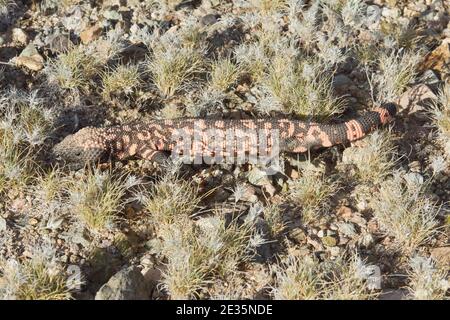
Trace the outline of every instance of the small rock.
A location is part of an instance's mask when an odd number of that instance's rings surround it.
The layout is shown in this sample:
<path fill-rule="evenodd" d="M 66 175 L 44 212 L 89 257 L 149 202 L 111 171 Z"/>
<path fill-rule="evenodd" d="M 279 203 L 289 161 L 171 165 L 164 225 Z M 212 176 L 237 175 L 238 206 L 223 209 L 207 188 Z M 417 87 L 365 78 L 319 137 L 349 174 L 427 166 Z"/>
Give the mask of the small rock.
<path fill-rule="evenodd" d="M 44 68 L 44 58 L 41 56 L 32 43 L 30 43 L 21 53 L 19 56 L 12 59 L 11 62 L 18 66 L 23 66 L 33 71 L 38 71 Z"/>
<path fill-rule="evenodd" d="M 76 232 L 68 234 L 61 234 L 60 236 L 63 240 L 68 241 L 75 244 L 78 244 L 84 247 L 88 247 L 92 240 L 89 233 L 85 230 L 81 230 L 80 232 Z"/>
<path fill-rule="evenodd" d="M 205 26 L 209 26 L 215 24 L 220 16 L 221 15 L 215 14 L 207 14 L 200 19 L 200 23 Z"/>
<path fill-rule="evenodd" d="M 15 28 L 13 29 L 12 30 L 12 39 L 15 43 L 16 42 L 23 44 L 26 44 L 28 41 L 28 37 L 26 33 L 20 28 Z"/>
<path fill-rule="evenodd" d="M 421 82 L 426 84 L 429 85 L 435 85 L 439 83 L 440 81 L 438 77 L 434 71 L 432 70 L 426 70 L 423 74 L 421 78 Z"/>
<path fill-rule="evenodd" d="M 271 184 L 267 184 L 265 185 L 261 188 L 271 196 L 271 197 L 275 195 L 276 191 L 276 188 Z"/>
<path fill-rule="evenodd" d="M 142 274 L 137 267 L 132 266 L 120 271 L 111 277 L 107 283 L 102 286 L 96 294 L 95 300 L 145 300 L 149 298 L 149 293 L 144 276 Z"/>
<path fill-rule="evenodd" d="M 108 20 L 117 21 L 121 20 L 122 18 L 121 14 L 117 11 L 113 10 L 107 10 L 103 12 L 103 17 Z"/>
<path fill-rule="evenodd" d="M 424 178 L 420 173 L 414 172 L 410 172 L 406 174 L 405 173 L 404 178 L 408 185 L 412 186 L 416 186 L 421 185 L 424 183 Z"/>
<path fill-rule="evenodd" d="M 287 174 L 290 178 L 294 180 L 299 178 L 300 176 L 299 172 L 297 170 L 293 169 L 292 168 L 288 174 Z"/>
<path fill-rule="evenodd" d="M 353 81 L 347 76 L 343 74 L 338 74 L 340 75 L 335 76 L 333 80 L 333 83 L 335 87 L 345 87 L 350 85 L 353 84 Z"/>
<path fill-rule="evenodd" d="M 99 26 L 97 24 L 86 29 L 80 34 L 80 38 L 83 44 L 87 44 L 99 38 L 101 34 L 102 30 L 103 29 Z"/>
<path fill-rule="evenodd" d="M 394 102 L 400 106 L 400 110 L 406 110 L 411 111 L 417 104 L 425 102 L 431 100 L 435 100 L 436 96 L 430 88 L 430 87 L 424 84 L 420 84 L 411 88 L 401 95 L 401 96 Z M 420 65 L 423 66 L 423 64 Z"/>
<path fill-rule="evenodd" d="M 151 292 L 152 291 L 154 287 L 156 287 L 159 282 L 161 281 L 162 275 L 160 268 L 156 267 L 150 267 L 152 268 L 147 268 L 144 273 L 144 279 L 145 277 L 147 283 L 149 283 L 149 292 Z"/>
<path fill-rule="evenodd" d="M 234 200 L 237 201 L 251 202 L 252 203 L 257 202 L 258 198 L 256 194 L 256 190 L 254 186 L 247 184 L 246 184 L 241 187 L 243 188 L 237 188 L 233 194 Z"/>
<path fill-rule="evenodd" d="M 365 227 L 367 223 L 367 221 L 359 214 L 355 214 L 348 220 L 355 224 L 362 227 L 364 226 Z"/>
<path fill-rule="evenodd" d="M 39 55 L 39 53 L 35 47 L 31 42 L 27 47 L 26 46 L 22 52 L 21 52 L 20 56 L 25 57 L 33 57 L 31 56 Z"/>
<path fill-rule="evenodd" d="M 393 8 L 383 7 L 382 12 L 382 16 L 388 18 L 394 19 L 399 17 L 400 13 L 400 9 L 398 8 Z"/>
<path fill-rule="evenodd" d="M 431 257 L 440 264 L 441 264 L 444 266 L 449 266 L 450 264 L 450 247 L 440 247 L 433 249 L 431 252 Z"/>
<path fill-rule="evenodd" d="M 420 15 L 420 13 L 416 11 L 409 8 L 405 7 L 403 11 L 404 16 L 407 17 L 412 18 L 419 17 Z"/>
<path fill-rule="evenodd" d="M 0 232 L 4 232 L 7 228 L 7 224 L 6 219 L 5 219 L 2 217 L 0 217 Z"/>
<path fill-rule="evenodd" d="M 339 233 L 351 238 L 355 236 L 356 234 L 355 226 L 351 223 L 347 222 L 340 222 L 339 224 L 338 222 L 338 227 Z"/>
<path fill-rule="evenodd" d="M 317 236 L 320 238 L 322 238 L 326 235 L 325 234 L 324 230 L 320 230 L 317 232 Z"/>
<path fill-rule="evenodd" d="M 305 233 L 302 229 L 298 228 L 297 228 L 290 232 L 290 237 L 295 241 L 298 243 L 304 243 L 307 239 L 307 237 Z"/>
<path fill-rule="evenodd" d="M 24 67 L 33 71 L 37 71 L 41 70 L 44 66 L 43 61 L 41 60 L 42 56 L 38 56 L 36 57 L 20 57 L 14 58 L 13 62 L 14 62 L 16 66 L 20 67 Z"/>
<path fill-rule="evenodd" d="M 419 71 L 424 71 L 430 69 L 443 73 L 441 72 L 445 71 L 446 66 L 450 61 L 450 38 L 443 40 L 441 44 L 424 58 L 424 61 L 420 64 Z"/>
<path fill-rule="evenodd" d="M 328 247 L 333 247 L 337 245 L 337 241 L 334 237 L 328 236 L 326 236 L 321 239 L 323 244 Z"/>
<path fill-rule="evenodd" d="M 346 206 L 343 206 L 339 208 L 337 212 L 337 215 L 343 217 L 341 218 L 347 219 L 351 218 L 353 215 L 352 209 Z"/>
<path fill-rule="evenodd" d="M 338 256 L 339 256 L 340 252 L 340 248 L 337 246 L 333 246 L 335 247 L 330 247 L 329 249 L 331 256 L 335 257 Z"/>
<path fill-rule="evenodd" d="M 39 222 L 36 218 L 30 218 L 28 221 L 29 224 L 33 226 L 37 225 Z"/>
<path fill-rule="evenodd" d="M 417 173 L 421 171 L 421 165 L 419 161 L 413 161 L 409 163 L 408 166 L 410 168 L 411 172 L 413 172 Z"/>
<path fill-rule="evenodd" d="M 426 4 L 422 3 L 415 3 L 413 9 L 418 12 L 422 13 L 428 10 L 428 6 Z"/>
<path fill-rule="evenodd" d="M 269 178 L 266 172 L 263 171 L 256 167 L 254 167 L 248 174 L 248 181 L 252 184 L 256 186 L 262 186 L 267 185 L 271 183 Z"/>

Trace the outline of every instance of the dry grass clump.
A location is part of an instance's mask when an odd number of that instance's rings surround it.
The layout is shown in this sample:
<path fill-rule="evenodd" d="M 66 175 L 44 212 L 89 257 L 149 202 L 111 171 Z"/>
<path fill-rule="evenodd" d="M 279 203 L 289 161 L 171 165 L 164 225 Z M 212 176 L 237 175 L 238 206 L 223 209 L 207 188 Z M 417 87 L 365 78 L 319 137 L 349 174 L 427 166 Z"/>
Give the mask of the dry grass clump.
<path fill-rule="evenodd" d="M 265 15 L 269 15 L 281 10 L 285 8 L 286 6 L 286 0 L 251 0 L 252 3 L 258 11 Z"/>
<path fill-rule="evenodd" d="M 242 221 L 234 220 L 227 223 L 224 217 L 214 216 L 206 218 L 202 218 L 194 222 L 186 218 L 181 218 L 160 231 L 160 235 L 163 240 L 161 253 L 167 258 L 166 268 L 163 273 L 162 288 L 168 292 L 172 299 L 200 298 L 209 285 L 218 279 L 226 279 L 235 275 L 239 272 L 238 267 L 251 258 L 254 254 L 255 248 L 261 244 L 262 240 L 255 231 L 255 217 L 248 217 Z"/>
<path fill-rule="evenodd" d="M 273 96 L 281 102 L 287 111 L 303 117 L 310 116 L 317 118 L 328 118 L 333 115 L 342 111 L 343 104 L 343 100 L 334 95 L 332 87 L 332 83 L 333 73 L 328 70 L 325 70 L 323 65 L 319 62 L 308 59 L 302 62 L 298 61 L 294 58 L 290 59 L 280 52 L 273 59 L 268 68 L 267 74 L 263 82 L 263 84 Z"/>
<path fill-rule="evenodd" d="M 318 1 L 315 1 L 308 9 L 303 9 L 297 5 L 292 6 L 290 18 L 291 22 L 289 28 L 294 37 L 301 41 L 302 46 L 307 52 L 311 52 L 313 50 L 317 40 L 317 33 L 320 27 L 318 19 L 319 11 L 320 7 Z M 298 13 L 301 13 L 299 18 Z"/>
<path fill-rule="evenodd" d="M 366 6 L 364 2 L 360 0 L 348 0 L 344 1 L 339 11 L 343 21 L 344 25 L 357 28 L 362 24 L 362 20 L 364 17 L 364 10 Z"/>
<path fill-rule="evenodd" d="M 343 300 L 358 300 L 371 298 L 373 295 L 370 291 L 366 280 L 370 274 L 369 269 L 355 253 L 350 258 L 346 259 L 342 256 L 333 261 L 327 260 L 323 262 L 319 262 L 316 258 L 308 257 L 296 257 L 290 256 L 283 262 L 273 266 L 271 270 L 275 273 L 276 283 L 272 289 L 272 293 L 275 299 L 286 300 L 316 300 L 320 299 Z"/>
<path fill-rule="evenodd" d="M 290 23 L 289 28 L 290 36 L 300 43 L 302 49 L 309 55 L 319 56 L 325 62 L 333 64 L 344 61 L 344 53 L 350 48 L 357 45 L 358 39 L 356 35 L 358 31 L 362 30 L 367 20 L 365 14 L 366 4 L 362 1 L 358 0 L 342 1 L 314 1 L 309 5 L 305 5 L 303 1 L 291 0 L 287 10 Z"/>
<path fill-rule="evenodd" d="M 82 0 L 40 0 L 39 3 L 40 10 L 43 11 L 50 9 L 57 9 L 59 13 L 60 12 L 62 13 L 66 10 L 70 8 L 71 6 L 79 4 Z M 39 1 L 33 1 L 34 4 Z"/>
<path fill-rule="evenodd" d="M 226 91 L 236 83 L 240 76 L 242 68 L 237 64 L 232 61 L 230 57 L 225 57 L 227 58 L 222 58 L 215 61 L 211 64 L 211 70 L 209 74 L 209 86 L 213 89 L 221 91 Z"/>
<path fill-rule="evenodd" d="M 79 46 L 68 50 L 67 52 L 62 53 L 54 59 L 48 61 L 44 71 L 48 78 L 49 82 L 56 85 L 60 88 L 66 90 L 80 90 L 86 92 L 91 84 L 94 76 L 98 74 L 100 66 L 100 63 L 96 54 L 94 54 L 84 46 Z"/>
<path fill-rule="evenodd" d="M 256 42 L 260 47 L 264 49 L 265 54 L 269 56 L 273 55 L 280 46 L 285 45 L 290 41 L 281 35 L 282 30 L 280 24 L 281 15 L 277 14 L 269 16 L 263 16 L 258 14 L 254 14 L 248 16 L 251 22 L 249 23 L 251 28 L 254 29 L 254 35 Z"/>
<path fill-rule="evenodd" d="M 32 2 L 34 3 L 39 2 L 39 7 L 41 11 L 51 10 L 55 10 L 55 9 L 61 12 L 62 12 L 68 9 L 74 5 L 78 4 L 81 0 L 44 0 L 38 1 L 36 0 Z"/>
<path fill-rule="evenodd" d="M 245 72 L 251 76 L 253 82 L 257 83 L 261 81 L 264 77 L 265 71 L 270 62 L 270 60 L 266 55 L 262 46 L 256 43 L 248 44 L 244 43 L 235 48 L 235 57 L 238 63 Z"/>
<path fill-rule="evenodd" d="M 386 22 L 388 21 L 382 21 L 380 30 L 384 35 L 384 45 L 388 48 L 396 48 L 398 49 L 403 48 L 409 50 L 415 50 L 419 45 L 422 38 L 423 31 L 412 23 L 402 23 L 394 21 Z"/>
<path fill-rule="evenodd" d="M 155 47 L 152 58 L 148 61 L 147 66 L 152 78 L 153 82 L 164 97 L 171 97 L 176 93 L 183 91 L 187 88 L 189 80 L 193 80 L 203 69 L 203 57 L 200 51 L 191 47 L 177 47 L 174 45 L 168 45 Z"/>
<path fill-rule="evenodd" d="M 57 168 L 53 168 L 48 172 L 44 172 L 37 177 L 34 186 L 32 187 L 35 198 L 45 203 L 50 202 L 54 200 L 62 201 L 62 193 L 67 186 L 70 181 L 70 178 L 63 174 L 61 170 Z"/>
<path fill-rule="evenodd" d="M 13 144 L 27 145 L 31 147 L 35 147 L 41 145 L 48 136 L 52 128 L 53 121 L 55 117 L 54 112 L 45 105 L 45 101 L 38 97 L 38 91 L 27 93 L 13 89 L 5 93 L 0 96 L 0 135 L 12 140 Z"/>
<path fill-rule="evenodd" d="M 141 182 L 133 176 L 123 177 L 125 176 L 116 176 L 106 172 L 95 171 L 89 171 L 80 179 L 73 179 L 72 183 L 66 188 L 69 195 L 69 204 L 73 211 L 84 224 L 92 231 L 101 231 L 113 227 L 118 218 L 118 214 L 123 210 L 126 203 L 124 197 L 129 190 Z"/>
<path fill-rule="evenodd" d="M 86 47 L 86 51 L 93 55 L 98 59 L 99 65 L 104 66 L 110 62 L 114 62 L 119 59 L 119 55 L 122 50 L 126 48 L 126 43 L 123 38 L 125 31 L 120 27 L 111 30 L 107 32 L 106 36 L 98 39 L 90 43 Z"/>
<path fill-rule="evenodd" d="M 160 119 L 173 119 L 180 118 L 184 115 L 184 111 L 175 104 L 165 104 L 163 108 L 157 111 L 155 115 L 155 118 Z"/>
<path fill-rule="evenodd" d="M 197 209 L 201 200 L 201 197 L 198 193 L 198 186 L 194 182 L 182 179 L 175 174 L 168 172 L 161 179 L 148 187 L 148 191 L 144 192 L 139 196 L 150 216 L 156 225 L 164 225 L 172 223 L 178 219 L 191 214 Z"/>
<path fill-rule="evenodd" d="M 424 185 L 414 184 L 405 184 L 400 175 L 396 172 L 393 177 L 384 181 L 380 185 L 379 191 L 373 195 L 370 203 L 374 216 L 381 228 L 388 235 L 394 237 L 394 240 L 398 245 L 399 250 L 407 253 L 411 253 L 419 246 L 430 240 L 437 232 L 438 222 L 435 218 L 442 208 L 426 197 L 426 190 Z"/>
<path fill-rule="evenodd" d="M 0 193 L 15 191 L 21 190 L 24 187 L 33 179 L 33 164 L 32 153 L 28 148 L 24 150 L 13 143 L 8 138 L 2 137 L 0 141 L 1 145 L 0 152 Z"/>
<path fill-rule="evenodd" d="M 67 199 L 66 191 L 71 182 L 71 178 L 66 175 L 58 168 L 52 168 L 50 171 L 41 171 L 34 180 L 32 185 L 28 187 L 28 192 L 34 199 L 31 213 L 43 216 L 40 220 L 40 224 L 44 229 L 51 230 L 56 230 L 60 228 L 65 220 L 67 212 Z"/>
<path fill-rule="evenodd" d="M 381 53 L 378 61 L 379 73 L 373 73 L 371 81 L 375 86 L 376 96 L 374 96 L 376 102 L 380 104 L 386 102 L 393 101 L 404 91 L 408 84 L 412 83 L 415 78 L 417 73 L 416 68 L 422 58 L 422 55 L 420 51 L 411 52 L 399 50 L 401 51 L 393 51 L 389 53 Z"/>
<path fill-rule="evenodd" d="M 81 283 L 81 279 L 71 278 L 55 261 L 53 252 L 53 258 L 48 257 L 42 253 L 35 253 L 31 259 L 20 262 L 14 259 L 6 260 L 4 259 L 0 260 L 0 299 L 33 300 L 65 300 L 72 299 L 72 294 Z"/>
<path fill-rule="evenodd" d="M 433 122 L 435 126 L 438 130 L 438 137 L 440 141 L 444 147 L 445 152 L 448 158 L 450 158 L 450 84 L 446 83 L 440 91 L 437 99 L 432 105 L 431 111 Z"/>
<path fill-rule="evenodd" d="M 351 167 L 350 172 L 351 176 L 360 182 L 366 184 L 376 184 L 383 181 L 391 172 L 391 170 L 395 164 L 395 148 L 392 142 L 392 139 L 390 131 L 376 131 L 368 136 L 364 141 L 364 144 L 360 146 L 353 146 L 344 150 L 342 161 L 342 165 L 345 167 Z"/>
<path fill-rule="evenodd" d="M 123 42 L 121 39 L 122 29 L 116 29 L 111 31 L 107 34 L 105 39 L 99 39 L 87 45 L 72 46 L 64 52 L 60 53 L 55 59 L 49 59 L 44 70 L 49 82 L 54 85 L 63 90 L 77 91 L 81 91 L 85 93 L 89 92 L 90 87 L 93 83 L 94 78 L 100 74 L 103 66 L 116 57 L 123 47 Z"/>
<path fill-rule="evenodd" d="M 105 101 L 110 101 L 113 96 L 128 95 L 132 94 L 136 88 L 140 85 L 141 81 L 140 79 L 141 75 L 138 65 L 120 65 L 113 69 L 101 73 L 102 85 L 102 96 Z"/>
<path fill-rule="evenodd" d="M 441 300 L 448 299 L 447 292 L 450 287 L 449 276 L 449 271 L 443 268 L 437 268 L 431 259 L 432 258 L 426 258 L 419 256 L 415 256 L 410 259 L 410 265 L 411 269 L 408 275 L 409 280 L 408 289 L 411 298 L 415 300 Z"/>
<path fill-rule="evenodd" d="M 273 268 L 276 278 L 276 286 L 271 290 L 275 300 L 304 300 L 319 299 L 321 296 L 321 280 L 319 274 L 319 263 L 316 259 L 309 257 L 297 257 L 289 256 L 284 262 L 274 266 Z"/>
<path fill-rule="evenodd" d="M 54 116 L 53 112 L 45 107 L 42 99 L 38 98 L 36 92 L 28 94 L 16 90 L 12 90 L 0 96 L 0 193 L 7 190 L 11 191 L 25 186 L 33 177 L 36 172 L 36 158 L 37 152 L 51 131 Z"/>
<path fill-rule="evenodd" d="M 331 177 L 326 177 L 323 169 L 314 167 L 311 163 L 304 168 L 301 178 L 289 181 L 289 189 L 286 194 L 288 200 L 301 208 L 302 216 L 302 221 L 305 223 L 310 223 L 316 220 L 330 208 L 331 198 L 339 190 L 339 183 Z"/>
<path fill-rule="evenodd" d="M 272 238 L 276 238 L 281 235 L 285 231 L 286 227 L 286 223 L 283 219 L 282 210 L 279 205 L 275 204 L 270 204 L 263 208 L 264 221 L 265 220 L 269 228 L 269 231 Z"/>

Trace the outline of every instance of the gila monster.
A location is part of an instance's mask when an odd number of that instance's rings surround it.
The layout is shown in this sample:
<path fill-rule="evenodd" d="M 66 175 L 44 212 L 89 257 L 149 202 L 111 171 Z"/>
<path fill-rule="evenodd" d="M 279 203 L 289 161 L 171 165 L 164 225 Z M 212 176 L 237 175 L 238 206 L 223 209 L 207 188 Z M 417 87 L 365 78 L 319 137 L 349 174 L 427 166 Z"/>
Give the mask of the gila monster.
<path fill-rule="evenodd" d="M 266 133 L 270 138 L 270 132 L 277 130 L 279 137 L 279 150 L 284 152 L 301 153 L 313 149 L 341 144 L 359 139 L 378 127 L 391 121 L 396 114 L 397 106 L 392 103 L 374 109 L 360 116 L 345 122 L 332 124 L 324 124 L 305 121 L 286 119 L 274 119 L 223 120 L 192 118 L 184 118 L 169 120 L 158 120 L 120 125 L 101 128 L 86 127 L 73 134 L 66 137 L 52 149 L 57 159 L 63 160 L 68 166 L 76 168 L 87 163 L 106 161 L 110 159 L 124 160 L 131 158 L 138 158 L 156 161 L 163 159 L 163 154 L 174 150 L 176 142 L 174 136 L 175 131 L 180 137 L 191 137 L 196 135 L 204 138 L 206 130 L 212 130 L 216 136 L 224 136 L 224 132 L 234 133 L 231 143 L 234 148 L 243 140 L 240 132 L 244 130 L 251 131 L 259 130 Z M 192 156 L 214 156 L 225 155 L 225 148 L 212 148 L 207 141 L 201 139 L 201 146 L 192 143 Z M 254 152 L 256 146 L 263 142 L 257 138 L 238 145 L 245 152 Z M 267 150 L 272 147 L 267 141 Z"/>

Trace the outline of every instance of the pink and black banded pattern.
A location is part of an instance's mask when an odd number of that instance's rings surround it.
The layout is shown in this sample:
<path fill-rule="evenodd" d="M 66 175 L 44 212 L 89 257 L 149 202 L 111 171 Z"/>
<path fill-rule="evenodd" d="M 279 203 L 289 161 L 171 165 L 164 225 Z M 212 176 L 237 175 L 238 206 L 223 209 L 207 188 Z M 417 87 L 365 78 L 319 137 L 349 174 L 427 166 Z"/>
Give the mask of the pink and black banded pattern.
<path fill-rule="evenodd" d="M 123 160 L 131 158 L 140 158 L 150 160 L 155 160 L 164 152 L 169 152 L 174 150 L 180 137 L 192 137 L 191 155 L 201 156 L 219 156 L 226 157 L 230 149 L 225 147 L 225 143 L 231 144 L 231 150 L 252 153 L 258 152 L 258 146 L 264 142 L 266 151 L 270 151 L 273 132 L 277 132 L 279 136 L 279 150 L 285 152 L 302 153 L 312 149 L 342 144 L 360 139 L 378 127 L 391 121 L 396 114 L 396 105 L 388 104 L 370 111 L 359 117 L 342 123 L 332 124 L 325 124 L 286 119 L 214 120 L 210 119 L 188 118 L 169 120 L 159 120 L 100 128 L 87 127 L 80 130 L 76 133 L 68 136 L 54 147 L 53 151 L 56 156 L 69 163 L 85 164 L 85 163 L 111 159 Z M 261 141 L 261 135 L 245 136 L 245 132 L 264 132 L 265 141 Z M 216 140 L 211 140 L 211 136 L 221 138 Z M 231 138 L 223 140 L 228 134 Z"/>

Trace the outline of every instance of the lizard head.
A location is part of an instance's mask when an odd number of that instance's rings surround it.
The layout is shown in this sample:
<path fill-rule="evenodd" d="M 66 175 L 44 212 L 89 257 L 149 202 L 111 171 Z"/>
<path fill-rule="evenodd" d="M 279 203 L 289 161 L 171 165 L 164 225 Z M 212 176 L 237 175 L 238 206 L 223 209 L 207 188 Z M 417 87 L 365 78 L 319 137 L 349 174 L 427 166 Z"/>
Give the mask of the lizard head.
<path fill-rule="evenodd" d="M 76 133 L 65 137 L 61 142 L 54 146 L 53 153 L 57 159 L 62 161 L 72 168 L 79 168 L 89 163 L 95 162 L 100 160 L 107 155 L 107 146 L 104 138 L 100 130 L 95 128 L 87 127 L 80 130 Z"/>

